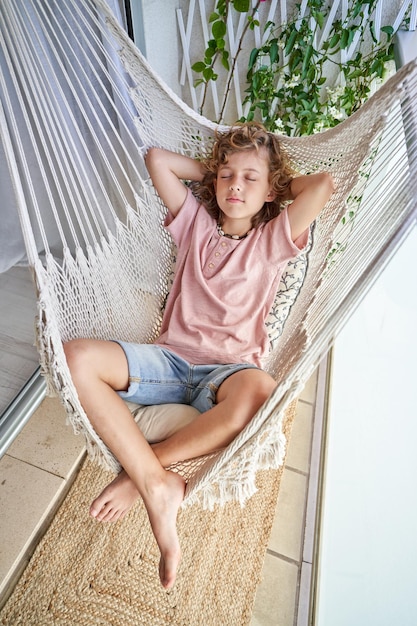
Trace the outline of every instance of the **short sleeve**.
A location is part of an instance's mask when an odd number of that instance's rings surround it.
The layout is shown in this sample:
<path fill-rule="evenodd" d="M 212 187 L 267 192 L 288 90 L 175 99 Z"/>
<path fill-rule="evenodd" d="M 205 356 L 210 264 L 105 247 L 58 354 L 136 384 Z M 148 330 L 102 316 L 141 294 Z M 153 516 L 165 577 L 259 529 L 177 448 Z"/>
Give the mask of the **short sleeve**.
<path fill-rule="evenodd" d="M 173 216 L 169 211 L 165 219 L 164 224 L 165 228 L 168 230 L 177 246 L 182 246 L 185 240 L 188 240 L 191 235 L 192 230 L 197 211 L 200 205 L 198 201 L 193 195 L 190 189 L 187 190 L 187 195 L 183 204 L 176 216 Z"/>
<path fill-rule="evenodd" d="M 278 216 L 264 225 L 264 235 L 262 239 L 266 254 L 272 263 L 278 264 L 285 263 L 289 260 L 297 257 L 307 245 L 309 237 L 309 229 L 300 235 L 294 243 L 292 239 L 287 207 L 285 207 Z"/>

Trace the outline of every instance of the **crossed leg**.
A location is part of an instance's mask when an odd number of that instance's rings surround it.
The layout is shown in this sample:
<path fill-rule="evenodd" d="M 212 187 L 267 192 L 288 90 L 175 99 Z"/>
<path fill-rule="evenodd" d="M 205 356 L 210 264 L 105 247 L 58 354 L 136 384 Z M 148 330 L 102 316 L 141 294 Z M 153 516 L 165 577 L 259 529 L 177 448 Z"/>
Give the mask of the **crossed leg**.
<path fill-rule="evenodd" d="M 256 369 L 241 370 L 230 376 L 223 382 L 217 393 L 215 406 L 169 437 L 151 448 L 138 429 L 128 409 L 116 392 L 128 388 L 128 369 L 125 353 L 117 343 L 88 340 L 74 340 L 64 346 L 70 370 L 82 404 L 93 427 L 122 465 L 123 470 L 102 492 L 93 502 L 89 514 L 101 521 L 115 521 L 122 518 L 136 499 L 141 496 L 147 510 L 153 531 L 161 552 L 160 576 L 163 586 L 167 588 L 173 586 L 180 557 L 180 550 L 176 527 L 176 515 L 184 496 L 185 484 L 181 477 L 164 469 L 174 462 L 197 457 L 228 445 L 249 421 L 275 388 L 276 383 L 267 373 Z"/>
<path fill-rule="evenodd" d="M 230 443 L 251 419 L 276 386 L 276 382 L 266 373 L 256 369 L 240 370 L 225 380 L 218 390 L 216 406 L 199 416 L 167 439 L 151 446 L 162 466 L 167 467 L 173 463 L 203 455 L 224 447 Z M 123 518 L 140 494 L 124 468 L 120 473 L 99 495 L 93 502 L 90 509 L 91 515 L 101 521 L 113 522 Z"/>
<path fill-rule="evenodd" d="M 177 513 L 184 496 L 185 483 L 179 475 L 165 470 L 136 425 L 130 412 L 115 390 L 125 390 L 128 385 L 128 370 L 126 358 L 121 347 L 117 343 L 89 340 L 76 340 L 66 343 L 64 347 L 70 371 L 82 405 L 93 427 L 119 461 L 137 492 L 142 498 L 148 514 L 152 529 L 161 553 L 160 566 L 160 577 L 162 585 L 167 589 L 173 586 L 180 558 L 180 549 L 176 526 Z"/>

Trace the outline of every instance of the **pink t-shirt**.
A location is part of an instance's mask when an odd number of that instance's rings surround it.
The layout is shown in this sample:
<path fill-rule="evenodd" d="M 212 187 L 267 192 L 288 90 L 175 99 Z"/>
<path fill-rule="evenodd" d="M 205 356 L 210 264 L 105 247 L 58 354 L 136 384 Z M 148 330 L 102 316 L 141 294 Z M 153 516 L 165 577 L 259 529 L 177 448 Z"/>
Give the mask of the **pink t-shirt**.
<path fill-rule="evenodd" d="M 278 217 L 252 230 L 245 239 L 237 240 L 230 239 L 218 234 L 215 221 L 189 190 L 186 199 L 176 218 L 169 213 L 164 223 L 178 248 L 175 278 L 168 298 L 160 335 L 155 343 L 168 348 L 192 364 L 221 364 L 246 362 L 261 366 L 261 360 L 268 354 L 269 342 L 265 321 L 273 303 L 282 273 L 288 261 L 296 256 L 306 244 L 308 239 L 308 229 L 294 244 L 291 239 L 287 210 L 283 210 Z"/>

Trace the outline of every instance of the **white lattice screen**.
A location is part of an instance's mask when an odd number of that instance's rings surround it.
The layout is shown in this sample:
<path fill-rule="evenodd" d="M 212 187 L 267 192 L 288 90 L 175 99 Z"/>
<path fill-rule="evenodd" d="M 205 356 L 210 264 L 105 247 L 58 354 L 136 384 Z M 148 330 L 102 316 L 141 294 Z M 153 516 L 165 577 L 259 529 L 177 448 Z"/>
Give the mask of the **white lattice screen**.
<path fill-rule="evenodd" d="M 243 49 L 236 64 L 229 97 L 222 120 L 220 120 L 221 104 L 226 85 L 229 79 L 227 72 L 220 69 L 218 81 L 210 83 L 203 113 L 214 120 L 232 123 L 246 112 L 242 105 L 245 95 L 245 78 L 249 54 L 253 47 L 258 47 L 262 44 L 264 25 L 271 20 L 278 26 L 286 23 L 294 18 L 295 0 L 268 0 L 259 4 L 258 18 L 260 25 L 246 32 L 243 41 Z M 203 52 L 210 37 L 210 26 L 208 20 L 216 5 L 216 0 L 190 0 L 186 9 L 177 9 L 177 19 L 183 54 L 180 77 L 180 82 L 183 87 L 183 97 L 194 110 L 201 112 L 201 108 L 204 85 L 194 86 L 197 76 L 190 67 L 203 57 Z M 379 40 L 382 34 L 381 27 L 390 24 L 396 32 L 407 15 L 408 19 L 407 29 L 415 31 L 417 22 L 417 0 L 378 0 L 372 15 L 375 36 Z M 345 19 L 349 8 L 349 0 L 330 0 L 328 17 L 317 31 L 314 47 L 319 50 L 328 37 L 335 19 Z M 233 15 L 229 10 L 227 36 L 231 59 L 235 55 L 246 21 L 246 14 Z M 340 61 L 345 64 L 358 51 L 359 31 L 349 46 L 340 52 Z M 297 18 L 302 19 L 308 12 L 307 0 L 302 0 Z M 369 8 L 365 6 L 365 18 L 369 17 Z M 252 7 L 256 6 L 258 0 L 252 0 Z M 339 75 L 333 78 L 335 85 L 339 79 Z M 312 25 L 316 25 L 312 17 Z"/>

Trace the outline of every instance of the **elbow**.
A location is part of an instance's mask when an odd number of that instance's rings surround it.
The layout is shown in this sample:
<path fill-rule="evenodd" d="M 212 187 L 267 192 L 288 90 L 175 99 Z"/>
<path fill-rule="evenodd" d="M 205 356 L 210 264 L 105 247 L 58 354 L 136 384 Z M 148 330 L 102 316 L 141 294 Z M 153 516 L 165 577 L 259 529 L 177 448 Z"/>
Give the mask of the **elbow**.
<path fill-rule="evenodd" d="M 146 153 L 145 158 L 145 164 L 149 174 L 155 185 L 155 176 L 160 172 L 166 172 L 168 167 L 167 151 L 161 148 L 155 147 L 150 147 Z"/>
<path fill-rule="evenodd" d="M 157 161 L 160 155 L 161 149 L 154 147 L 150 147 L 147 151 L 145 155 L 145 163 L 148 169 Z"/>

